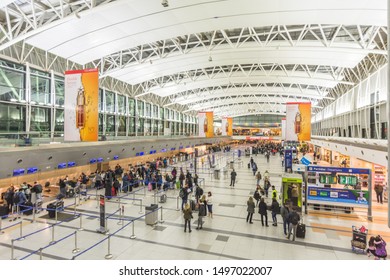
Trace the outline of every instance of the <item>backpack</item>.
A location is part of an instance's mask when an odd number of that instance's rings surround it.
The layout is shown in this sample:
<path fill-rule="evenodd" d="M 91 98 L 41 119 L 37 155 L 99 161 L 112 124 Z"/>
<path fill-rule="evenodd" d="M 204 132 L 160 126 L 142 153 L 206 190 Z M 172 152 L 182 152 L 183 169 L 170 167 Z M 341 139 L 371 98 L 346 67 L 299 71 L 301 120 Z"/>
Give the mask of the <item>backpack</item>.
<path fill-rule="evenodd" d="M 179 192 L 179 197 L 182 198 L 184 197 L 184 191 L 182 187 Z"/>
<path fill-rule="evenodd" d="M 18 204 L 20 201 L 20 194 L 19 193 L 21 192 L 17 191 L 19 192 L 15 192 L 14 195 L 13 200 L 14 204 Z"/>
<path fill-rule="evenodd" d="M 297 225 L 299 222 L 300 218 L 298 214 L 294 212 L 293 212 L 291 216 L 291 221 L 290 221 L 293 225 Z"/>
<path fill-rule="evenodd" d="M 37 184 L 35 187 L 35 192 L 38 193 L 42 193 L 42 185 L 41 184 Z"/>

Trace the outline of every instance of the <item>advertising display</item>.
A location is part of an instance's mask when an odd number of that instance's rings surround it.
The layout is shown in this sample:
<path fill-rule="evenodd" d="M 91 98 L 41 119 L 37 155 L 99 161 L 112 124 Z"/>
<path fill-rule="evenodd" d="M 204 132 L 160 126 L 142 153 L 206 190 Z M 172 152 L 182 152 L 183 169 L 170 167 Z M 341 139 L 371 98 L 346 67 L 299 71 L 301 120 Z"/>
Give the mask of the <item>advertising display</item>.
<path fill-rule="evenodd" d="M 222 136 L 233 136 L 233 118 L 228 118 L 224 117 L 223 119 L 222 117 Z"/>
<path fill-rule="evenodd" d="M 285 202 L 288 200 L 290 201 L 290 205 L 294 207 L 294 206 L 299 208 L 300 210 L 302 206 L 302 183 L 303 181 L 301 176 L 296 177 L 292 176 L 284 176 L 286 177 L 282 177 L 282 201 Z"/>
<path fill-rule="evenodd" d="M 368 191 L 358 190 L 341 189 L 329 188 L 325 188 L 315 187 L 309 186 L 308 191 L 308 199 L 313 201 L 320 201 L 340 203 L 355 204 L 360 205 L 358 206 L 368 207 L 369 194 Z"/>
<path fill-rule="evenodd" d="M 285 172 L 291 172 L 293 164 L 293 154 L 292 150 L 285 150 L 284 153 L 284 158 L 285 164 L 284 162 Z"/>
<path fill-rule="evenodd" d="M 308 177 L 308 194 L 307 198 L 309 203 L 351 207 L 361 207 L 365 208 L 369 207 L 369 191 L 371 183 L 371 173 L 370 169 L 360 168 L 353 168 L 333 167 L 310 165 L 307 167 Z"/>
<path fill-rule="evenodd" d="M 310 141 L 311 137 L 311 103 L 302 103 L 296 102 L 298 103 L 286 103 L 286 119 L 285 140 L 292 141 Z"/>
<path fill-rule="evenodd" d="M 64 127 L 64 141 L 98 141 L 98 92 L 99 88 L 98 71 L 97 69 L 86 69 L 82 70 L 66 71 L 65 78 Z"/>
<path fill-rule="evenodd" d="M 286 118 L 282 118 L 281 123 L 282 136 L 282 140 L 285 140 L 286 138 Z"/>
<path fill-rule="evenodd" d="M 214 137 L 213 112 L 199 112 L 198 115 L 198 126 L 199 136 L 202 137 Z"/>

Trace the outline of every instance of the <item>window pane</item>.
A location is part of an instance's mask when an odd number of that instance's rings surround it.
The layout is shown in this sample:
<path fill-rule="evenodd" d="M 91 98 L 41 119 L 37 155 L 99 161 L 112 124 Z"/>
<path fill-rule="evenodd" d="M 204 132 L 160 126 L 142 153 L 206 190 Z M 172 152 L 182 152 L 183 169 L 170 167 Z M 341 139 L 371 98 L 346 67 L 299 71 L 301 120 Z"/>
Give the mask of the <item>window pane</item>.
<path fill-rule="evenodd" d="M 142 101 L 137 101 L 137 116 L 144 116 L 144 102 Z"/>
<path fill-rule="evenodd" d="M 99 103 L 99 109 L 98 107 L 99 112 L 103 112 L 104 110 L 104 106 L 103 102 L 104 100 L 103 96 L 104 92 L 103 94 L 103 89 L 99 89 L 99 100 L 98 105 Z"/>
<path fill-rule="evenodd" d="M 30 76 L 31 88 L 31 101 L 33 101 L 39 104 L 43 104 L 47 105 L 50 104 L 50 79 L 39 76 L 32 75 Z"/>
<path fill-rule="evenodd" d="M 15 100 L 25 100 L 24 84 L 24 80 L 25 74 L 21 72 L 17 72 L 9 69 L 5 69 L 0 67 L 0 100 L 8 101 Z"/>
<path fill-rule="evenodd" d="M 128 98 L 129 106 L 128 104 L 129 108 L 129 115 L 133 117 L 135 116 L 135 100 L 130 98 Z"/>
<path fill-rule="evenodd" d="M 115 113 L 115 94 L 112 92 L 106 90 L 106 111 L 111 113 Z"/>
<path fill-rule="evenodd" d="M 60 109 L 56 110 L 55 121 L 55 131 L 63 133 L 64 131 L 64 110 L 58 110 Z"/>
<path fill-rule="evenodd" d="M 136 121 L 137 130 L 137 134 L 138 136 L 142 136 L 144 132 L 144 119 L 140 118 L 140 120 L 139 118 L 137 123 Z"/>
<path fill-rule="evenodd" d="M 135 134 L 135 119 L 133 118 L 129 118 L 129 136 L 134 136 Z"/>
<path fill-rule="evenodd" d="M 55 92 L 56 100 L 55 104 L 60 105 L 64 105 L 64 81 L 59 80 L 55 80 Z"/>
<path fill-rule="evenodd" d="M 119 116 L 118 134 L 118 136 L 125 136 L 126 134 L 126 117 L 124 116 Z"/>
<path fill-rule="evenodd" d="M 118 97 L 118 113 L 123 114 L 127 113 L 126 112 L 125 96 L 120 95 L 116 96 Z"/>
<path fill-rule="evenodd" d="M 31 110 L 31 125 L 30 127 L 31 131 L 37 131 L 41 132 L 46 131 L 50 131 L 50 109 L 48 108 L 32 107 Z"/>
<path fill-rule="evenodd" d="M 23 106 L 14 105 L 10 104 L 1 104 L 0 102 L 0 132 L 14 132 L 25 131 L 25 107 Z"/>
<path fill-rule="evenodd" d="M 107 126 L 107 131 L 110 135 L 114 135 L 115 133 L 115 116 L 113 115 L 107 115 L 107 121 L 106 128 Z"/>

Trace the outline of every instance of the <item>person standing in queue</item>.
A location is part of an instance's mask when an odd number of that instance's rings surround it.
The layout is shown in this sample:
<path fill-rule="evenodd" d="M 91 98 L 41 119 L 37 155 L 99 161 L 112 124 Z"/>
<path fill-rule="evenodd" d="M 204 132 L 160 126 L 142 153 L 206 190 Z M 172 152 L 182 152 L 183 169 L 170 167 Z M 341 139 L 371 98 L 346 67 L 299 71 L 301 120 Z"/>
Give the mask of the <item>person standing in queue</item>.
<path fill-rule="evenodd" d="M 259 205 L 259 213 L 261 216 L 262 227 L 263 225 L 264 227 L 264 218 L 265 220 L 265 226 L 268 227 L 268 221 L 267 210 L 267 206 L 264 200 L 264 198 L 261 198 Z"/>
<path fill-rule="evenodd" d="M 248 214 L 247 215 L 246 222 L 250 221 L 248 222 L 251 224 L 253 224 L 252 219 L 255 209 L 255 204 L 252 196 L 250 196 L 247 202 L 247 210 Z"/>

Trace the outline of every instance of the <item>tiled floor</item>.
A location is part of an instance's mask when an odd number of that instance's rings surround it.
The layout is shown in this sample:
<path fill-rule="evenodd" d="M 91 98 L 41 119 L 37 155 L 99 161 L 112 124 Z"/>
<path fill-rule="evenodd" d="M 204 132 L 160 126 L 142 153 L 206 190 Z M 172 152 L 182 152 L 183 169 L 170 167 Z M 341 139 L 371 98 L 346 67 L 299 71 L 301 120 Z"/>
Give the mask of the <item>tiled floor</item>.
<path fill-rule="evenodd" d="M 364 213 L 346 215 L 332 212 L 312 213 L 304 217 L 307 228 L 306 238 L 291 242 L 284 237 L 280 215 L 278 227 L 261 227 L 259 214 L 254 214 L 254 224 L 246 224 L 246 201 L 255 188 L 255 180 L 253 174 L 247 168 L 248 158 L 243 158 L 242 164 L 235 163 L 238 182 L 234 188 L 229 187 L 230 179 L 222 175 L 220 180 L 212 180 L 207 168 L 200 169 L 199 176 L 206 179 L 204 190 L 213 192 L 214 218 L 205 217 L 202 231 L 195 230 L 197 213 L 193 213 L 192 232 L 183 233 L 183 220 L 181 211 L 177 211 L 177 205 L 181 206 L 181 201 L 177 201 L 178 192 L 172 190 L 167 193 L 168 197 L 167 203 L 163 204 L 163 218 L 158 210 L 158 220 L 165 222 L 153 227 L 145 224 L 144 213 L 140 214 L 140 199 L 143 204 L 142 209 L 155 201 L 151 192 L 138 191 L 134 197 L 139 200 L 133 201 L 133 195 L 128 195 L 120 200 L 120 205 L 124 207 L 124 218 L 123 225 L 118 211 L 119 201 L 111 200 L 106 204 L 106 213 L 110 216 L 107 227 L 111 235 L 105 235 L 95 232 L 99 226 L 97 202 L 94 197 L 84 202 L 76 208 L 76 215 L 82 214 L 82 225 L 83 231 L 79 231 L 80 225 L 80 217 L 73 219 L 74 209 L 74 199 L 66 199 L 67 212 L 72 219 L 64 221 L 52 227 L 56 220 L 39 218 L 47 214 L 46 210 L 36 216 L 36 221 L 32 223 L 32 216 L 26 216 L 14 222 L 2 221 L 3 233 L 0 237 L 0 258 L 4 260 L 12 258 L 12 239 L 27 235 L 24 241 L 14 241 L 13 258 L 39 259 L 39 249 L 42 248 L 42 260 L 71 259 L 74 255 L 77 259 L 102 260 L 110 252 L 116 260 L 137 259 L 215 259 L 333 259 L 366 260 L 366 256 L 352 253 L 350 245 L 352 225 L 365 225 L 372 234 L 381 234 L 390 243 L 390 232 L 386 224 L 385 209 L 374 205 L 374 223 L 367 223 Z M 280 157 L 271 157 L 270 163 L 266 163 L 265 156 L 253 156 L 262 174 L 267 168 L 271 176 L 271 183 L 280 189 L 282 168 Z M 217 162 L 222 166 L 232 159 L 230 154 L 216 154 Z M 77 246 L 81 251 L 77 254 L 71 253 L 75 246 L 77 234 Z M 49 244 L 54 238 L 55 244 Z M 185 163 L 177 165 L 185 167 Z M 108 249 L 108 236 L 110 245 Z M 131 235 L 137 238 L 131 239 Z"/>

